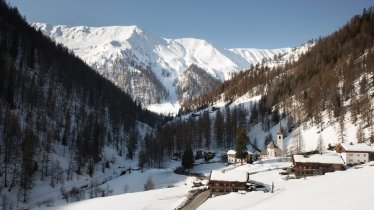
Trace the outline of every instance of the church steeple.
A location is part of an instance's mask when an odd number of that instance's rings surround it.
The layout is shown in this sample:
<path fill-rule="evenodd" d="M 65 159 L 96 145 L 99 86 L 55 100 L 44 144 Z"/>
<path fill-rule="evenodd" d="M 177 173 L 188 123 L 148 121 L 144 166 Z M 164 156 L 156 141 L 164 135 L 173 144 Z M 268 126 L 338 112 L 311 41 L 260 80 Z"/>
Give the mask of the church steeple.
<path fill-rule="evenodd" d="M 281 122 L 280 120 L 278 132 L 276 133 L 279 134 L 277 135 L 282 134 L 281 126 Z"/>
<path fill-rule="evenodd" d="M 277 134 L 277 143 L 278 147 L 282 152 L 282 154 L 284 150 L 283 135 L 281 126 L 281 122 L 280 121 L 279 128 Z"/>

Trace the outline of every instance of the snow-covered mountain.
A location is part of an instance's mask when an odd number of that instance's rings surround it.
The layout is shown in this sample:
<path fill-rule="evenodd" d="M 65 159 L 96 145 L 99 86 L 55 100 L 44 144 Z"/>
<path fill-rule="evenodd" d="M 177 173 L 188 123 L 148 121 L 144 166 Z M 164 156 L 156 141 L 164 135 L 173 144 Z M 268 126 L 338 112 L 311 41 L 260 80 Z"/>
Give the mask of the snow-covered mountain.
<path fill-rule="evenodd" d="M 98 27 L 55 25 L 40 23 L 31 24 L 48 36 L 72 50 L 79 57 L 103 75 L 132 96 L 147 105 L 169 101 L 176 102 L 180 99 L 192 97 L 186 95 L 189 88 L 182 88 L 187 92 L 181 93 L 178 83 L 186 70 L 193 64 L 205 71 L 215 79 L 222 81 L 229 79 L 233 73 L 247 68 L 254 64 L 273 59 L 275 55 L 279 57 L 292 52 L 293 48 L 269 49 L 258 49 L 246 48 L 224 49 L 218 47 L 207 41 L 193 38 L 171 39 L 160 38 L 135 26 L 120 26 Z M 189 83 L 183 78 L 184 83 Z M 184 97 L 179 97 L 182 93 Z"/>

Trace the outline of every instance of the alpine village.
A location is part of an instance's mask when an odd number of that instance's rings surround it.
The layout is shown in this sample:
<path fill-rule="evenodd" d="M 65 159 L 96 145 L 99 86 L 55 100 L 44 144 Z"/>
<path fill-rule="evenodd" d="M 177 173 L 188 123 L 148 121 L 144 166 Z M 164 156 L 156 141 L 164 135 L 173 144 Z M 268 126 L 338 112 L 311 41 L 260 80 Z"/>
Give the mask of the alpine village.
<path fill-rule="evenodd" d="M 29 209 L 133 209 L 200 209 L 374 209 L 372 191 L 374 184 L 374 8 L 368 6 L 331 34 L 314 38 L 295 48 L 264 49 L 242 48 L 222 49 L 207 41 L 193 38 L 167 39 L 159 37 L 136 26 L 76 26 L 31 22 L 10 2 L 0 0 L 0 210 Z"/>

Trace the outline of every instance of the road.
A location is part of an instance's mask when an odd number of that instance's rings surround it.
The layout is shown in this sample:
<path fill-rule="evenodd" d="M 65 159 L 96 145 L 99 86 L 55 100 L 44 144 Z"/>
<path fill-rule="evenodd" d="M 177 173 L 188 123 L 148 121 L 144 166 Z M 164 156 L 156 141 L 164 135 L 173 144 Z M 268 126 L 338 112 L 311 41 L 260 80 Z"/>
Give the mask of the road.
<path fill-rule="evenodd" d="M 208 191 L 205 191 L 199 194 L 187 205 L 180 210 L 194 210 L 196 209 L 207 200 L 211 192 L 211 190 L 206 190 Z"/>

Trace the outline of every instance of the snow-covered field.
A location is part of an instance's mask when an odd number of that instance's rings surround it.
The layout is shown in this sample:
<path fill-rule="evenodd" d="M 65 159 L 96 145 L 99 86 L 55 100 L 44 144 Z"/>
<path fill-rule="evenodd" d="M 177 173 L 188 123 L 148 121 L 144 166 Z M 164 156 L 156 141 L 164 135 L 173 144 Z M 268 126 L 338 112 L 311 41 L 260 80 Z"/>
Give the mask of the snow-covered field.
<path fill-rule="evenodd" d="M 366 210 L 373 209 L 374 205 L 374 199 L 372 199 L 372 190 L 374 186 L 374 181 L 373 177 L 374 171 L 374 163 L 372 162 L 362 167 L 352 168 L 345 171 L 340 171 L 327 174 L 323 176 L 310 177 L 303 179 L 290 180 L 286 181 L 281 178 L 277 171 L 272 171 L 256 174 L 249 177 L 256 180 L 271 184 L 274 181 L 275 193 L 251 192 L 244 195 L 237 193 L 231 193 L 226 195 L 208 199 L 203 205 L 198 208 L 199 210 L 228 209 L 234 209 L 238 210 L 245 209 L 276 209 L 280 210 L 285 209 L 289 210 L 308 209 L 330 209 L 328 210 L 337 209 L 341 210 L 346 209 L 355 209 Z"/>
<path fill-rule="evenodd" d="M 265 193 L 261 191 L 253 192 L 249 192 L 245 195 L 238 193 L 232 193 L 225 195 L 210 198 L 202 205 L 198 208 L 199 210 L 222 209 L 288 209 L 337 209 L 341 210 L 348 209 L 373 209 L 374 203 L 371 192 L 374 185 L 374 162 L 341 171 L 331 173 L 321 176 L 285 180 L 283 175 L 278 174 L 283 168 L 292 165 L 284 160 L 274 159 L 268 159 L 254 164 L 242 165 L 234 165 L 226 166 L 222 163 L 206 164 L 197 165 L 192 171 L 208 174 L 210 170 L 218 170 L 223 169 L 230 170 L 245 171 L 250 173 L 250 179 L 262 182 L 268 185 L 274 184 L 274 193 Z M 116 179 L 107 183 L 114 189 L 114 196 L 99 198 L 72 203 L 67 204 L 62 201 L 51 207 L 44 207 L 40 208 L 51 210 L 57 209 L 70 210 L 90 209 L 94 210 L 99 209 L 130 209 L 134 210 L 147 209 L 160 209 L 164 210 L 177 208 L 185 202 L 192 187 L 192 182 L 197 178 L 178 175 L 174 174 L 171 170 L 167 169 L 159 170 L 154 169 L 147 170 L 143 173 L 137 172 Z M 151 176 L 155 183 L 156 190 L 142 191 L 143 185 L 148 176 Z M 123 193 L 123 186 L 127 183 L 129 186 L 129 192 L 134 190 L 134 193 Z M 175 187 L 165 188 L 169 185 L 173 185 Z"/>
<path fill-rule="evenodd" d="M 109 209 L 107 210 L 124 209 L 138 210 L 149 209 L 160 210 L 173 209 L 177 207 L 186 199 L 186 195 L 189 189 L 188 187 L 177 187 L 173 188 L 162 189 L 136 193 L 131 193 L 120 195 L 94 199 L 80 202 L 73 203 L 68 205 L 57 207 L 54 209 L 78 210 L 82 209 L 93 210 L 97 209 L 98 210 Z"/>

